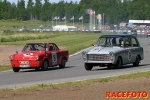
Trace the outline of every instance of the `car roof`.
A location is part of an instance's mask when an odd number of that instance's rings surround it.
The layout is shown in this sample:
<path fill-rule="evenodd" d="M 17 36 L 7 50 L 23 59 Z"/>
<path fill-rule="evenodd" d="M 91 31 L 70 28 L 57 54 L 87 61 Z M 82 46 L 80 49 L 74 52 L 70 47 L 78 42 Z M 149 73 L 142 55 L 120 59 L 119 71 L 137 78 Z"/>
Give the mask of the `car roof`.
<path fill-rule="evenodd" d="M 54 43 L 52 42 L 31 42 L 26 44 L 41 44 L 39 43 L 44 44 Z"/>
<path fill-rule="evenodd" d="M 100 36 L 101 37 L 135 37 L 135 36 L 128 34 L 107 34 Z"/>

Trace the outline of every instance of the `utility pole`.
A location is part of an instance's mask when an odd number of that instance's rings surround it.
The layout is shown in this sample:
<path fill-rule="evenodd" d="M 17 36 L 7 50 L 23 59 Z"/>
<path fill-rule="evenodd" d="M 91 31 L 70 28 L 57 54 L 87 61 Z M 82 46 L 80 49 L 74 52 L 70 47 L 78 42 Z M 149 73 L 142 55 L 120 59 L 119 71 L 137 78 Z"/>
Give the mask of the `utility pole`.
<path fill-rule="evenodd" d="M 105 28 L 104 17 L 104 12 L 103 15 L 103 25 L 104 31 L 106 31 Z"/>
<path fill-rule="evenodd" d="M 103 25 L 105 25 L 104 20 L 104 12 L 103 15 Z"/>

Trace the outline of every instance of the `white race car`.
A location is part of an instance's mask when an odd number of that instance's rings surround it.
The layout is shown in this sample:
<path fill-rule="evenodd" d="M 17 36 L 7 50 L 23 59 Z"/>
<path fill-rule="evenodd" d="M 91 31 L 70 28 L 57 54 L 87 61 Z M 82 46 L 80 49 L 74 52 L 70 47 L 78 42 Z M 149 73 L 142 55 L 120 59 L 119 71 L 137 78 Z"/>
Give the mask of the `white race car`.
<path fill-rule="evenodd" d="M 121 65 L 129 64 L 133 64 L 133 66 L 138 66 L 141 60 L 143 60 L 144 56 L 143 55 L 143 49 L 140 45 L 136 37 L 137 36 L 126 34 L 110 34 L 106 35 L 100 36 L 97 42 L 91 49 L 83 51 L 82 54 L 84 62 L 85 69 L 87 70 L 91 70 L 93 67 L 94 66 L 103 66 L 101 67 L 105 66 L 109 68 L 120 68 L 123 66 Z"/>

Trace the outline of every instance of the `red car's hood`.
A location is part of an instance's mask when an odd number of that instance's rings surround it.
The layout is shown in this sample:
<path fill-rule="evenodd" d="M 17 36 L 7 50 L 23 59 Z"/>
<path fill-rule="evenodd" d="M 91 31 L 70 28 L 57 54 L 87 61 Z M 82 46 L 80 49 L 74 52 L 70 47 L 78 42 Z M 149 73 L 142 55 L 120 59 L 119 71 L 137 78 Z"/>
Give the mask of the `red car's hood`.
<path fill-rule="evenodd" d="M 22 52 L 14 54 L 14 59 L 17 60 L 34 60 L 35 58 L 35 57 L 39 56 L 39 57 L 45 54 L 45 51 L 32 51 L 28 52 Z"/>

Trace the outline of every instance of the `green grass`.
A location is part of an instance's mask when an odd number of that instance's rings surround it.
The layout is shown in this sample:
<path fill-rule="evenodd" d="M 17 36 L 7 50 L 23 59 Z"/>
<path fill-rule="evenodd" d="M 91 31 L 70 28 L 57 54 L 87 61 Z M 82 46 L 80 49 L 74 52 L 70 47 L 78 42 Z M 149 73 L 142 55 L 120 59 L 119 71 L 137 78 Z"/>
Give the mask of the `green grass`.
<path fill-rule="evenodd" d="M 7 42 L 0 42 L 0 45 L 20 45 L 24 46 L 26 43 L 31 42 L 53 42 L 57 44 L 59 46 L 57 47 L 62 46 L 66 47 L 65 50 L 66 48 L 69 52 L 69 54 L 70 54 L 74 53 L 80 50 L 88 47 L 92 45 L 93 44 L 95 44 L 99 36 L 103 34 L 101 33 L 54 33 L 59 35 L 51 37 L 50 38 L 42 39 L 35 39 L 23 41 Z"/>
<path fill-rule="evenodd" d="M 12 68 L 9 66 L 0 66 L 0 71 L 10 70 Z"/>
<path fill-rule="evenodd" d="M 148 72 L 142 72 L 132 73 L 124 75 L 115 76 L 104 78 L 89 79 L 87 80 L 82 81 L 68 82 L 61 83 L 55 84 L 39 84 L 32 86 L 17 88 L 8 88 L 0 89 L 0 92 L 10 91 L 14 91 L 18 90 L 16 91 L 29 90 L 35 90 L 43 88 L 53 88 L 53 89 L 66 86 L 80 86 L 89 85 L 97 82 L 99 83 L 103 83 L 112 81 L 116 81 L 122 79 L 133 79 L 137 78 L 144 77 L 150 78 L 150 71 L 146 71 Z"/>

